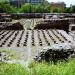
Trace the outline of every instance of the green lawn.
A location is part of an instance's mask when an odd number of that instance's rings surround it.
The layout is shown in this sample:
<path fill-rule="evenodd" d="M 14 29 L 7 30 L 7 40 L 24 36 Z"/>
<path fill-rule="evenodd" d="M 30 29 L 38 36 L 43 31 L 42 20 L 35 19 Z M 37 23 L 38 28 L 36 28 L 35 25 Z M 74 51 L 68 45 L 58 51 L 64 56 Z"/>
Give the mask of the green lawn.
<path fill-rule="evenodd" d="M 57 63 L 57 65 L 44 63 L 36 63 L 34 62 L 29 65 L 29 69 L 31 70 L 29 70 L 23 66 L 19 64 L 9 64 L 0 62 L 0 75 L 75 75 L 75 59 L 72 59 L 67 62 Z"/>
<path fill-rule="evenodd" d="M 44 63 L 32 63 L 30 66 L 30 67 L 32 70 L 32 75 L 75 75 L 75 59 L 71 59 L 73 60 L 68 60 L 70 61 L 66 62 L 57 63 L 57 65 Z"/>
<path fill-rule="evenodd" d="M 9 64 L 0 62 L 0 75 L 29 75 L 29 73 L 26 68 L 19 64 Z"/>

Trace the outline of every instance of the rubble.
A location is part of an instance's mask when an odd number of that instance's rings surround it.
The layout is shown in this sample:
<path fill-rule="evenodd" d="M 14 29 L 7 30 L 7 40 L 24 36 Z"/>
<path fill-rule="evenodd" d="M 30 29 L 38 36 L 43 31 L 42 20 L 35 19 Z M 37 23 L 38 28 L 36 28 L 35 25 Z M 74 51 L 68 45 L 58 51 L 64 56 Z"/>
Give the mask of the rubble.
<path fill-rule="evenodd" d="M 4 61 L 7 60 L 7 54 L 3 52 L 0 52 L 0 61 Z"/>
<path fill-rule="evenodd" d="M 34 57 L 34 60 L 40 62 L 40 61 L 53 62 L 54 64 L 58 61 L 61 60 L 59 61 L 65 60 L 66 62 L 70 55 L 71 56 L 74 52 L 74 50 L 71 44 L 69 43 L 61 43 L 59 44 L 55 44 L 50 47 L 45 47 L 42 51 L 38 53 L 38 55 Z"/>

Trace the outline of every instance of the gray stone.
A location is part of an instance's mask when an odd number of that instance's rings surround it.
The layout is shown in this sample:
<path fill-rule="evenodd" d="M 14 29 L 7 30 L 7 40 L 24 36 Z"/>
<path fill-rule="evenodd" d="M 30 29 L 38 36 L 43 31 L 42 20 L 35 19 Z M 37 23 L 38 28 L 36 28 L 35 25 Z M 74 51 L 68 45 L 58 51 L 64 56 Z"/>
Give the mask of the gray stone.
<path fill-rule="evenodd" d="M 71 44 L 67 43 L 63 43 L 59 44 L 56 44 L 50 47 L 45 47 L 43 51 L 42 49 L 42 52 L 39 52 L 37 56 L 36 55 L 34 59 L 35 61 L 39 61 L 39 62 L 43 60 L 45 60 L 47 62 L 53 61 L 55 63 L 59 60 L 63 60 L 67 61 L 67 60 L 71 54 L 72 55 L 74 53 L 74 49 L 72 48 Z"/>

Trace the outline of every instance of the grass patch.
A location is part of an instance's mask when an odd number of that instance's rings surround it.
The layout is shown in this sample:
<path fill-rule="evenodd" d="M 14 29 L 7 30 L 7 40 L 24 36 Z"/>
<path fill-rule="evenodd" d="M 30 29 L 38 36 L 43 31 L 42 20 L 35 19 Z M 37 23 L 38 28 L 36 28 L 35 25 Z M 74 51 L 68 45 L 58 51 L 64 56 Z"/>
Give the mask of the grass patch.
<path fill-rule="evenodd" d="M 10 50 L 0 50 L 0 52 L 3 52 L 7 54 L 9 56 L 7 58 L 11 57 L 9 58 L 11 59 L 21 59 L 18 57 L 20 57 L 17 53 L 16 51 Z"/>
<path fill-rule="evenodd" d="M 39 63 L 33 62 L 30 64 L 29 65 L 29 69 L 24 66 L 20 64 L 15 63 L 17 64 L 10 64 L 2 62 L 0 62 L 0 75 L 75 75 L 75 59 L 71 59 L 67 62 L 63 61 L 64 62 L 59 62 L 55 65 L 51 63 L 49 64 L 45 62 Z"/>
<path fill-rule="evenodd" d="M 44 63 L 35 63 L 35 62 L 31 64 L 30 64 L 29 68 L 30 66 L 32 75 L 75 75 L 75 59 L 71 59 L 73 60 L 68 60 L 70 61 L 66 62 L 57 63 L 57 65 Z"/>
<path fill-rule="evenodd" d="M 26 68 L 19 64 L 9 64 L 1 62 L 0 63 L 0 75 L 29 75 L 29 73 Z"/>

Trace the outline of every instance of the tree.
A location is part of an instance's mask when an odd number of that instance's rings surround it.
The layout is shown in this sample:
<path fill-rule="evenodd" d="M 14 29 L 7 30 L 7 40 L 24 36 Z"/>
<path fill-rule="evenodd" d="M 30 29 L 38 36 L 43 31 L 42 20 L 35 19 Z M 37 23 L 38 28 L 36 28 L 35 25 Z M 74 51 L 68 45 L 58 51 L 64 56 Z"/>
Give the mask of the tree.
<path fill-rule="evenodd" d="M 17 11 L 18 10 L 14 7 L 9 5 L 10 4 L 0 3 L 0 8 L 1 10 L 6 12 L 7 13 L 16 13 Z"/>
<path fill-rule="evenodd" d="M 36 13 L 43 13 L 44 9 L 43 5 L 39 4 L 40 5 L 36 5 L 35 9 Z"/>
<path fill-rule="evenodd" d="M 22 5 L 20 9 L 20 12 L 27 13 L 32 12 L 32 5 L 29 3 L 25 3 L 27 4 Z"/>
<path fill-rule="evenodd" d="M 54 8 L 53 11 L 55 13 L 61 13 L 62 11 L 62 9 L 60 8 Z"/>
<path fill-rule="evenodd" d="M 71 6 L 73 7 L 71 8 L 73 13 L 75 13 L 75 6 Z"/>
<path fill-rule="evenodd" d="M 25 3 L 27 4 L 22 5 L 20 9 L 20 12 L 25 13 L 46 13 L 44 12 L 49 13 L 50 11 L 50 7 L 48 3 L 44 4 L 40 4 L 34 5 L 29 3 Z"/>
<path fill-rule="evenodd" d="M 44 9 L 44 13 L 50 13 L 51 11 L 51 10 L 50 6 L 45 6 Z"/>
<path fill-rule="evenodd" d="M 35 13 L 49 13 L 50 11 L 50 6 L 46 5 L 38 4 L 40 5 L 35 5 Z"/>
<path fill-rule="evenodd" d="M 25 3 L 25 4 L 21 6 L 22 7 L 17 9 L 16 7 L 12 6 L 7 2 L 1 2 L 0 5 L 0 11 L 2 11 L 3 13 L 3 11 L 7 13 L 18 13 L 16 12 L 25 13 L 50 13 L 50 6 L 48 2 L 47 1 L 43 1 L 45 2 L 35 5 L 34 5 L 30 3 Z"/>
<path fill-rule="evenodd" d="M 64 13 L 72 13 L 72 11 L 70 7 L 66 7 L 68 8 L 65 8 Z"/>

